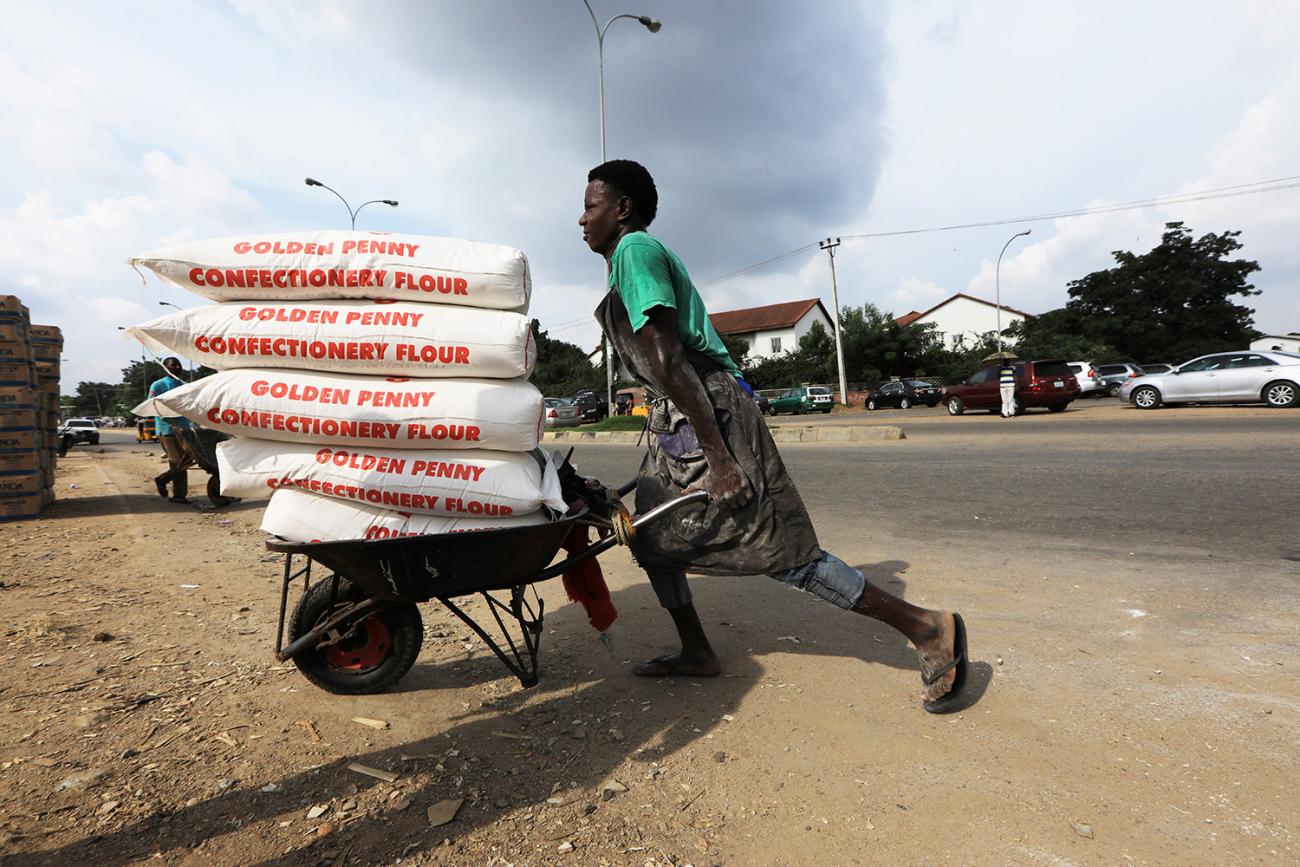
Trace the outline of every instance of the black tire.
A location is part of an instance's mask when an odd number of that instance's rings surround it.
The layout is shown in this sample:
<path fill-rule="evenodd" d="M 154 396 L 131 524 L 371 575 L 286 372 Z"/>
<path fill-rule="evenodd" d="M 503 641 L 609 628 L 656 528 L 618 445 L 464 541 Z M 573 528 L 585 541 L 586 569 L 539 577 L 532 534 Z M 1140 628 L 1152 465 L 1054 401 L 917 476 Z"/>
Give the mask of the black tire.
<path fill-rule="evenodd" d="M 216 508 L 222 508 L 229 505 L 235 501 L 234 498 L 223 496 L 220 492 L 220 481 L 218 477 L 214 476 L 210 476 L 207 482 L 206 489 L 206 494 L 211 504 Z"/>
<path fill-rule="evenodd" d="M 1300 405 L 1300 389 L 1297 388 L 1297 384 L 1286 380 L 1280 380 L 1269 383 L 1262 391 L 1261 396 L 1266 405 L 1272 408 L 1288 408 Z"/>
<path fill-rule="evenodd" d="M 912 404 L 909 398 L 903 397 L 899 403 L 899 408 L 903 410 L 911 409 Z"/>
<path fill-rule="evenodd" d="M 1151 410 L 1159 407 L 1163 401 L 1158 390 L 1152 386 L 1140 386 L 1131 393 L 1130 398 L 1132 405 L 1139 409 Z"/>
<path fill-rule="evenodd" d="M 868 398 L 866 402 L 866 410 L 870 411 L 876 410 L 877 406 L 874 398 Z"/>
<path fill-rule="evenodd" d="M 964 413 L 966 409 L 964 402 L 959 397 L 953 396 L 947 399 L 946 406 L 948 413 L 953 416 L 958 416 Z"/>
<path fill-rule="evenodd" d="M 100 437 L 97 435 L 92 438 L 88 438 L 88 444 L 97 446 L 100 442 Z"/>
<path fill-rule="evenodd" d="M 1068 407 L 1068 403 L 1060 403 L 1058 404 L 1053 404 L 1048 407 L 1049 412 L 1054 413 L 1059 413 L 1064 411 Z"/>
<path fill-rule="evenodd" d="M 387 690 L 409 671 L 419 654 L 423 638 L 423 627 L 418 608 L 414 603 L 405 603 L 385 610 L 362 621 L 353 635 L 333 647 L 305 651 L 294 658 L 295 664 L 309 681 L 328 692 L 343 695 L 375 694 Z M 289 641 L 293 640 L 309 631 L 329 615 L 332 579 L 325 579 L 312 586 L 295 608 L 290 624 Z M 366 594 L 345 578 L 339 578 L 335 606 L 363 600 Z"/>

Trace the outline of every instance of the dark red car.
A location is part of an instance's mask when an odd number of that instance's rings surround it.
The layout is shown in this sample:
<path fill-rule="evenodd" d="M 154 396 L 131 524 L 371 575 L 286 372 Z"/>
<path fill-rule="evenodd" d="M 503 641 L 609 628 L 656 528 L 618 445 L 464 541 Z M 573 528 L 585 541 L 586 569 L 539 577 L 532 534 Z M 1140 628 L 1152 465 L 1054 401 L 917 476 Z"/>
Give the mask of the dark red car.
<path fill-rule="evenodd" d="M 1080 387 L 1067 362 L 1059 359 L 1012 362 L 1016 376 L 1016 415 L 1022 414 L 1027 408 L 1044 407 L 1053 412 L 1061 412 L 1074 400 L 1080 396 Z M 1001 397 L 999 387 L 1000 364 L 995 363 L 982 367 L 962 382 L 944 388 L 943 399 L 950 415 L 960 415 L 968 409 L 985 410 L 996 413 L 1001 412 Z"/>

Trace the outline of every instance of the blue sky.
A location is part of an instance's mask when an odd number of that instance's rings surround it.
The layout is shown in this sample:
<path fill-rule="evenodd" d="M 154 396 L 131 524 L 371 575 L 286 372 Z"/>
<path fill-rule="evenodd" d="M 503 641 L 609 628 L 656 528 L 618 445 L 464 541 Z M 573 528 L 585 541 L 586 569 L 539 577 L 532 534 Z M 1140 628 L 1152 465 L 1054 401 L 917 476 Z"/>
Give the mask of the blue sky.
<path fill-rule="evenodd" d="M 176 0 L 168 3 L 10 2 L 0 47 L 0 278 L 0 292 L 22 295 L 38 319 L 66 329 L 65 391 L 82 379 L 115 379 L 139 347 L 118 340 L 116 328 L 154 317 L 160 300 L 190 306 L 201 301 L 151 279 L 145 286 L 123 261 L 168 241 L 249 232 L 346 227 L 346 211 L 326 192 L 301 185 L 304 175 L 319 177 L 353 199 L 396 197 L 400 208 L 368 207 L 359 227 L 480 239 L 519 246 L 533 262 L 535 314 L 554 335 L 591 347 L 602 269 L 575 227 L 586 170 L 599 159 L 594 34 L 581 0 L 377 3 Z M 614 23 L 605 43 L 609 154 L 642 160 L 656 176 L 662 198 L 656 232 L 679 251 L 699 283 L 824 237 L 1058 211 L 1300 174 L 1300 62 L 1288 38 L 1300 30 L 1300 7 L 1273 3 L 785 3 L 592 0 L 599 17 L 642 11 L 665 22 L 656 35 L 627 20 Z M 1036 313 L 1062 304 L 1068 281 L 1109 264 L 1112 249 L 1148 250 L 1166 220 L 1183 219 L 1198 233 L 1241 228 L 1247 256 L 1260 260 L 1256 325 L 1266 331 L 1300 330 L 1300 189 L 1248 197 L 1042 222 L 1008 251 L 1000 272 L 1004 303 Z M 1016 226 L 844 243 L 837 258 L 841 303 L 871 302 L 901 315 L 960 291 L 992 297 L 994 258 Z M 702 290 L 713 310 L 830 294 L 826 257 L 814 250 Z"/>

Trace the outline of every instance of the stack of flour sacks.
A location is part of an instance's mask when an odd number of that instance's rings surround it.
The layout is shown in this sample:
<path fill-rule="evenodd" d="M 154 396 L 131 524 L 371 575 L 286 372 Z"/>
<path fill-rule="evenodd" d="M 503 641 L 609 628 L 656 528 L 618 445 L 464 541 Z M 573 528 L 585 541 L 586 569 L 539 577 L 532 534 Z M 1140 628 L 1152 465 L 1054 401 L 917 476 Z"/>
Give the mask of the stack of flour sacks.
<path fill-rule="evenodd" d="M 543 424 L 543 397 L 527 379 L 537 358 L 526 314 L 531 286 L 526 258 L 510 247 L 454 239 L 356 232 L 320 232 L 233 238 L 178 244 L 131 259 L 168 281 L 217 303 L 176 312 L 128 330 L 154 353 L 183 356 L 220 372 L 168 392 L 157 401 L 174 414 L 236 436 L 217 447 L 223 495 L 242 497 L 271 496 L 261 529 L 295 542 L 387 538 L 543 523 L 565 509 L 554 465 L 538 447 Z"/>

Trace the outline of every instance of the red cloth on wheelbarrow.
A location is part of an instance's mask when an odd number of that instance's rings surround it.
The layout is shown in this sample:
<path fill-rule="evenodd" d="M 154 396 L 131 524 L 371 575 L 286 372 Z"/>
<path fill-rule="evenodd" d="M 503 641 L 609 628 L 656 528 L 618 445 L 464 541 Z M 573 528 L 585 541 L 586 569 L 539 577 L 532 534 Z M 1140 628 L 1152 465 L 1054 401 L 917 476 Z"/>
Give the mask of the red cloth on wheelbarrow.
<path fill-rule="evenodd" d="M 582 605 L 585 609 L 592 627 L 600 632 L 606 631 L 617 618 L 617 613 L 598 561 L 594 556 L 571 567 L 562 574 L 562 581 L 569 599 Z M 573 556 L 587 549 L 590 543 L 587 526 L 574 524 L 563 545 L 566 552 Z"/>

